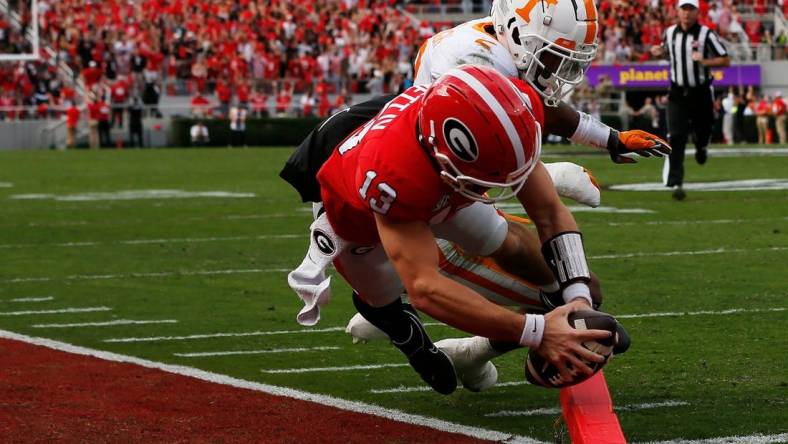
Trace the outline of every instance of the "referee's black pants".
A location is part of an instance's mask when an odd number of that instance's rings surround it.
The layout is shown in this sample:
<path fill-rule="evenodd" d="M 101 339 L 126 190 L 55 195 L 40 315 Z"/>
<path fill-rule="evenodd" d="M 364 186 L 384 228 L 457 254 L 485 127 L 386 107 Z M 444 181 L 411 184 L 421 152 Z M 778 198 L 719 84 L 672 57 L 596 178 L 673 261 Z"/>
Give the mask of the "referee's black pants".
<path fill-rule="evenodd" d="M 672 85 L 669 94 L 668 114 L 667 112 L 669 139 L 672 149 L 665 177 L 665 185 L 670 187 L 683 184 L 684 174 L 684 165 L 685 150 L 690 132 L 694 132 L 694 137 L 696 149 L 705 149 L 710 141 L 714 117 L 713 104 L 713 92 L 710 85 L 686 88 Z"/>

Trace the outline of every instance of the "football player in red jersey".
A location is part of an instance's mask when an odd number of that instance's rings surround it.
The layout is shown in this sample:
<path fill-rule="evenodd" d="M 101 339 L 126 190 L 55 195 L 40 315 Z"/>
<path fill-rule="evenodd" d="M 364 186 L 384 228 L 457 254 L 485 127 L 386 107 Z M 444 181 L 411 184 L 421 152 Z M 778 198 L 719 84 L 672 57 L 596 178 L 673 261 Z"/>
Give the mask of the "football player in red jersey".
<path fill-rule="evenodd" d="M 440 393 L 451 393 L 457 385 L 453 362 L 429 340 L 414 312 L 405 309 L 399 297 L 406 289 L 415 308 L 456 328 L 495 340 L 535 348 L 561 371 L 562 377 L 572 379 L 570 368 L 587 373 L 592 371 L 582 360 L 601 362 L 603 357 L 584 348 L 581 342 L 610 336 L 609 332 L 594 330 L 580 332 L 569 327 L 566 318 L 570 312 L 591 306 L 590 278 L 580 233 L 570 212 L 562 204 L 539 157 L 544 119 L 542 106 L 536 92 L 521 80 L 510 80 L 490 67 L 464 66 L 449 72 L 428 88 L 413 87 L 394 99 L 374 118 L 341 143 L 318 173 L 324 211 L 312 226 L 310 252 L 302 265 L 288 276 L 289 282 L 307 304 L 298 321 L 310 325 L 319 319 L 323 283 L 310 287 L 328 263 L 316 256 L 327 257 L 356 292 L 354 302 L 361 315 L 387 334 L 425 381 Z M 545 315 L 515 313 L 492 303 L 475 291 L 439 274 L 435 236 L 454 242 L 470 254 L 491 257 L 511 274 L 522 275 L 530 269 L 549 266 L 557 278 L 566 304 Z M 544 259 L 528 256 L 533 249 L 490 203 L 516 196 L 539 231 Z"/>

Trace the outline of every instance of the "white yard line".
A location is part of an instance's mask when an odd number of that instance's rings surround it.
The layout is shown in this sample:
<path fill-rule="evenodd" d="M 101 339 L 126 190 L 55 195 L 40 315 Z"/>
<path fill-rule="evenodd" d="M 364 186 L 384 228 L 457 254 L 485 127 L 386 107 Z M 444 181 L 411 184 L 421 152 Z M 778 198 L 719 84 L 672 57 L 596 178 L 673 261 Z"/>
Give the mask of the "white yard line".
<path fill-rule="evenodd" d="M 43 302 L 55 300 L 53 296 L 47 296 L 45 297 L 30 297 L 14 298 L 3 302 Z"/>
<path fill-rule="evenodd" d="M 741 148 L 709 148 L 709 157 L 780 157 L 788 155 L 788 148 L 784 147 L 754 147 L 750 148 L 745 147 Z M 605 153 L 590 150 L 583 152 L 554 152 L 548 151 L 541 154 L 540 158 L 589 157 L 597 157 Z M 685 154 L 688 156 L 694 155 L 695 148 L 687 148 Z"/>
<path fill-rule="evenodd" d="M 41 277 L 13 278 L 0 281 L 0 283 L 10 283 L 43 282 L 63 280 L 103 280 L 137 278 L 154 278 L 180 276 L 213 275 L 255 273 L 287 273 L 293 270 L 289 268 L 269 268 L 265 269 L 245 269 L 211 270 L 139 273 L 96 275 L 72 275 L 58 278 L 52 277 Z M 788 250 L 788 247 L 765 247 L 767 248 L 744 249 L 733 249 L 721 248 L 704 250 L 660 252 L 643 252 L 588 256 L 589 259 L 601 260 L 643 257 L 708 255 L 717 254 L 730 254 L 754 252 L 774 252 Z"/>
<path fill-rule="evenodd" d="M 308 216 L 301 211 L 295 211 L 297 212 L 285 213 L 259 214 L 245 215 L 228 215 L 223 217 L 223 219 L 232 220 L 251 220 L 260 219 L 279 218 L 304 217 Z M 309 208 L 310 213 L 312 208 Z"/>
<path fill-rule="evenodd" d="M 756 252 L 785 251 L 788 247 L 765 247 L 767 248 L 744 249 L 734 249 L 722 248 L 702 250 L 686 251 L 656 252 L 644 252 L 603 255 L 589 256 L 589 259 L 595 259 L 599 260 L 610 259 L 616 259 L 642 257 L 675 256 L 689 256 L 700 255 L 723 254 L 737 253 Z"/>
<path fill-rule="evenodd" d="M 223 332 L 204 334 L 198 334 L 182 336 L 162 336 L 140 337 L 111 338 L 103 340 L 103 342 L 114 343 L 149 342 L 176 341 L 218 338 L 235 337 L 279 335 L 345 332 L 345 326 L 336 326 L 338 327 L 316 328 L 293 330 L 260 331 L 244 332 Z M 683 316 L 706 315 L 725 315 L 743 313 L 781 312 L 787 309 L 785 308 L 774 307 L 776 308 L 758 309 L 749 309 L 737 308 L 718 311 L 676 312 L 665 312 L 616 315 L 616 319 L 637 318 L 653 318 L 674 316 L 679 317 Z M 446 325 L 438 322 L 426 322 L 424 326 L 436 326 L 440 327 Z"/>
<path fill-rule="evenodd" d="M 636 443 L 633 444 L 762 444 L 783 443 L 788 442 L 788 433 L 767 435 L 759 434 L 744 436 L 735 436 L 693 440 L 679 439 L 663 441 L 655 441 Z"/>
<path fill-rule="evenodd" d="M 328 328 L 294 330 L 264 331 L 241 332 L 233 333 L 229 332 L 225 332 L 205 334 L 199 334 L 183 336 L 167 336 L 145 337 L 113 338 L 104 340 L 103 342 L 114 343 L 141 342 L 149 342 L 172 341 L 202 339 L 232 337 L 263 336 L 274 335 L 300 334 L 305 333 L 318 333 L 344 331 L 346 327 L 330 327 Z"/>
<path fill-rule="evenodd" d="M 784 190 L 788 189 L 788 179 L 782 178 L 780 179 L 755 179 L 724 181 L 710 182 L 685 182 L 683 188 L 688 191 L 707 192 L 746 191 L 763 191 Z M 666 192 L 671 189 L 659 182 L 650 182 L 646 183 L 640 183 L 620 184 L 609 186 L 610 190 L 619 191 L 635 191 Z"/>
<path fill-rule="evenodd" d="M 155 199 L 153 200 L 170 199 L 203 198 L 252 198 L 257 196 L 253 193 L 218 191 L 189 191 L 174 189 L 150 189 L 148 190 L 126 190 L 111 192 L 92 192 L 65 194 L 60 195 L 40 193 L 36 194 L 17 194 L 9 196 L 10 199 L 25 200 L 49 200 L 75 202 L 98 201 L 115 201 Z"/>
<path fill-rule="evenodd" d="M 223 356 L 246 355 L 264 354 L 287 353 L 295 353 L 315 351 L 321 351 L 338 350 L 342 347 L 330 346 L 317 346 L 319 347 L 302 348 L 304 347 L 292 348 L 269 349 L 257 350 L 231 351 L 207 352 L 183 353 L 173 353 L 174 356 L 183 357 L 208 357 Z"/>
<path fill-rule="evenodd" d="M 636 208 L 620 208 L 608 206 L 589 207 L 582 205 L 571 205 L 567 207 L 571 212 L 609 213 L 632 214 L 647 214 L 656 213 L 656 211 L 650 209 Z M 513 202 L 511 203 L 504 203 L 496 204 L 496 208 L 518 214 L 523 214 L 524 210 L 522 204 Z"/>
<path fill-rule="evenodd" d="M 0 188 L 9 188 L 13 187 L 13 183 L 5 182 L 0 182 Z"/>
<path fill-rule="evenodd" d="M 293 270 L 289 268 L 270 268 L 268 269 L 243 269 L 209 270 L 185 271 L 118 274 L 94 275 L 72 275 L 58 278 L 50 277 L 16 278 L 6 280 L 1 282 L 10 283 L 39 282 L 43 282 L 63 280 L 106 280 L 136 278 L 157 278 L 179 276 L 199 276 L 240 274 L 255 273 L 286 273 Z"/>
<path fill-rule="evenodd" d="M 411 364 L 403 363 L 387 363 L 383 364 L 360 365 L 348 366 L 324 367 L 291 368 L 287 369 L 264 369 L 260 371 L 269 374 L 294 374 L 301 373 L 324 372 L 341 372 L 363 370 L 370 370 L 386 368 L 401 367 L 409 367 Z"/>
<path fill-rule="evenodd" d="M 562 410 L 559 408 L 549 407 L 551 408 L 540 408 L 528 410 L 513 411 L 509 410 L 501 411 L 483 415 L 486 417 L 501 417 L 524 416 L 536 416 L 561 414 Z M 670 400 L 668 401 L 614 406 L 615 411 L 633 411 L 669 407 L 686 406 L 691 404 L 684 401 Z"/>
<path fill-rule="evenodd" d="M 102 327 L 124 325 L 137 325 L 160 324 L 171 324 L 179 322 L 173 319 L 157 320 L 135 320 L 121 319 L 112 321 L 96 322 L 73 323 L 47 324 L 35 324 L 30 326 L 33 328 L 68 328 L 91 327 Z"/>
<path fill-rule="evenodd" d="M 72 242 L 50 243 L 28 244 L 4 244 L 0 245 L 0 249 L 15 249 L 39 247 L 57 247 L 70 248 L 90 246 L 109 245 L 127 245 L 150 244 L 187 243 L 217 242 L 228 241 L 255 240 L 303 238 L 308 236 L 307 232 L 298 234 L 280 234 L 245 236 L 224 236 L 210 237 L 188 238 L 170 238 L 148 239 L 136 239 L 105 242 L 97 241 L 84 241 Z"/>
<path fill-rule="evenodd" d="M 621 222 L 606 222 L 603 224 L 610 226 L 630 226 L 653 225 L 697 225 L 720 224 L 750 223 L 757 222 L 783 221 L 788 220 L 788 217 L 774 217 L 772 218 L 735 219 L 727 219 L 705 220 L 700 219 L 696 220 L 678 220 L 672 221 L 668 220 L 658 221 Z M 596 225 L 594 222 L 587 222 L 583 225 Z"/>
<path fill-rule="evenodd" d="M 456 433 L 480 439 L 510 443 L 535 444 L 544 444 L 543 442 L 527 437 L 464 425 L 428 417 L 406 413 L 398 410 L 385 408 L 376 405 L 353 401 L 277 386 L 239 379 L 190 367 L 166 364 L 129 356 L 87 348 L 43 338 L 36 338 L 7 331 L 0 330 L 0 337 L 24 342 L 78 355 L 90 356 L 107 361 L 128 363 L 219 384 L 246 389 L 289 398 L 312 402 L 342 410 L 371 415 L 408 424 L 422 426 L 451 433 Z"/>
<path fill-rule="evenodd" d="M 41 310 L 12 311 L 10 312 L 0 312 L 0 316 L 19 316 L 26 315 L 49 314 L 81 313 L 88 312 L 111 311 L 113 308 L 100 306 L 102 307 L 65 308 L 61 309 Z"/>
<path fill-rule="evenodd" d="M 400 386 L 395 388 L 383 389 L 373 389 L 369 390 L 370 393 L 377 394 L 404 393 L 421 392 L 429 392 L 433 390 L 430 386 Z M 494 387 L 496 388 L 503 387 L 507 387 L 529 385 L 528 381 L 512 381 L 510 382 L 496 383 Z"/>
<path fill-rule="evenodd" d="M 685 312 L 663 312 L 639 314 L 619 315 L 614 316 L 618 319 L 649 318 L 679 316 L 717 315 L 725 315 L 743 313 L 781 312 L 787 310 L 784 308 L 770 308 L 766 309 L 731 309 L 719 311 L 707 311 Z"/>

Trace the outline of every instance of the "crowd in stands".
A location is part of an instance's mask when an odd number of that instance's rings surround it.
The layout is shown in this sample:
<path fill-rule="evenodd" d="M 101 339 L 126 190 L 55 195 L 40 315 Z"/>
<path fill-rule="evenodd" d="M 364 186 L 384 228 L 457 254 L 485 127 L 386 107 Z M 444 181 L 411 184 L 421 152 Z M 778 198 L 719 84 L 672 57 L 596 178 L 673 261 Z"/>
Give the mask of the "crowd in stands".
<path fill-rule="evenodd" d="M 149 107 L 155 106 L 163 94 L 192 96 L 201 113 L 205 111 L 199 103 L 208 95 L 218 104 L 209 113 L 225 116 L 232 102 L 248 105 L 254 115 L 287 114 L 295 107 L 303 114 L 327 115 L 331 110 L 344 105 L 352 94 L 397 92 L 412 75 L 411 61 L 420 42 L 431 34 L 431 30 L 414 24 L 414 20 L 384 0 L 219 0 L 143 0 L 139 1 L 39 0 L 40 31 L 42 43 L 54 49 L 54 55 L 39 63 L 2 64 L 0 73 L 5 81 L 2 96 L 19 104 L 37 105 L 39 101 L 62 107 L 61 88 L 84 84 L 86 102 L 105 100 L 124 103 L 137 96 Z M 54 66 L 66 63 L 74 73 L 73 78 L 58 80 Z M 306 96 L 302 103 L 293 103 L 293 96 Z"/>
<path fill-rule="evenodd" d="M 41 42 L 54 51 L 42 51 L 41 62 L 0 63 L 0 110 L 26 105 L 25 117 L 59 117 L 73 103 L 83 108 L 88 116 L 92 105 L 105 103 L 110 110 L 109 121 L 118 126 L 123 121 L 123 109 L 136 99 L 154 116 L 160 115 L 159 103 L 163 95 L 190 96 L 190 109 L 179 112 L 200 117 L 226 117 L 232 105 L 239 104 L 248 110 L 250 117 L 281 116 L 325 116 L 351 103 L 355 94 L 379 94 L 396 92 L 408 86 L 412 76 L 412 61 L 421 41 L 453 23 L 435 24 L 416 20 L 394 0 L 38 0 Z M 619 63 L 648 59 L 648 46 L 660 42 L 664 28 L 675 21 L 675 3 L 652 0 L 602 0 L 598 2 L 600 26 L 599 63 Z M 752 42 L 764 40 L 783 45 L 774 47 L 775 57 L 784 57 L 786 35 L 773 36 L 768 21 L 741 21 L 742 10 L 750 16 L 770 12 L 775 0 L 701 1 L 702 22 L 716 28 L 724 38 L 734 41 L 743 34 Z M 0 17 L 0 46 L 18 39 L 7 20 Z M 0 111 L 0 118 L 18 118 L 24 116 L 16 111 Z M 64 76 L 61 66 L 68 66 L 73 74 Z"/>
<path fill-rule="evenodd" d="M 672 1 L 644 0 L 602 0 L 598 2 L 600 30 L 599 41 L 598 62 L 610 64 L 649 60 L 649 46 L 662 43 L 662 35 L 666 27 L 676 22 L 676 3 Z M 749 52 L 751 45 L 763 44 L 763 49 L 755 48 L 752 53 L 744 54 L 739 58 L 750 60 L 755 58 L 784 59 L 788 57 L 788 37 L 783 31 L 775 35 L 774 21 L 764 20 L 765 14 L 772 13 L 776 5 L 788 14 L 788 3 L 784 0 L 747 0 L 743 1 L 723 0 L 700 0 L 699 22 L 717 31 L 720 36 L 731 45 L 746 44 Z"/>

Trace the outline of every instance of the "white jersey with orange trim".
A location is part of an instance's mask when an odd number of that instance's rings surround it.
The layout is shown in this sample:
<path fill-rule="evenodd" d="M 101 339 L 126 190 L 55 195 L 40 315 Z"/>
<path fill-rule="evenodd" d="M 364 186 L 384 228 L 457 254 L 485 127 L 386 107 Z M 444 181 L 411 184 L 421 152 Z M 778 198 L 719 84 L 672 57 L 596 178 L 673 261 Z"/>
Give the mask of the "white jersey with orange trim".
<path fill-rule="evenodd" d="M 475 64 L 489 66 L 510 77 L 517 77 L 518 71 L 508 50 L 498 41 L 493 33 L 493 24 L 490 16 L 485 18 L 469 21 L 435 35 L 424 42 L 420 48 L 414 64 L 415 72 L 414 84 L 418 86 L 427 86 L 450 69 L 465 64 Z"/>
<path fill-rule="evenodd" d="M 530 312 L 545 312 L 546 308 L 540 300 L 540 292 L 538 286 L 504 270 L 492 258 L 471 255 L 463 251 L 454 243 L 441 239 L 437 239 L 440 272 L 448 277 L 473 289 L 489 300 L 499 305 L 513 307 Z M 532 223 L 528 219 L 506 213 L 499 210 L 497 211 L 509 221 L 526 225 Z"/>

